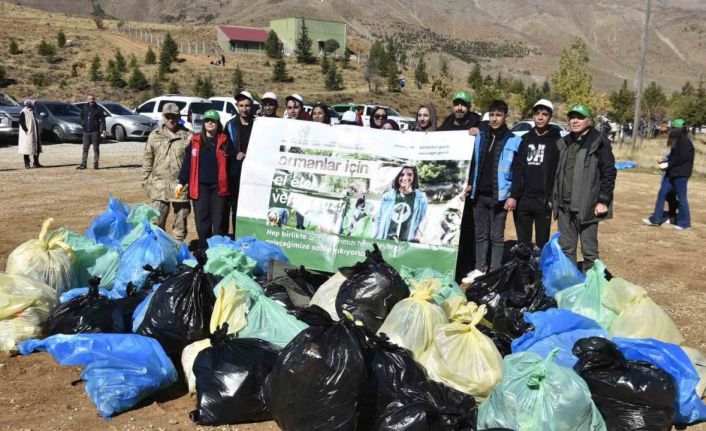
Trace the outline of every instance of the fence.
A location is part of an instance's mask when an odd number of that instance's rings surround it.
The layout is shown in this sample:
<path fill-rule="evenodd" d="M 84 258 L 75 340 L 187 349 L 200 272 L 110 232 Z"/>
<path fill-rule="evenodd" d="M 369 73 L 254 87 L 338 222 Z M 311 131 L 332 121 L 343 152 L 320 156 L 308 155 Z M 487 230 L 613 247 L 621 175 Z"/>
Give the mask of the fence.
<path fill-rule="evenodd" d="M 199 41 L 181 39 L 172 35 L 179 48 L 179 52 L 183 54 L 205 54 L 209 55 L 216 54 L 220 54 L 222 51 L 219 45 L 212 41 L 208 40 L 197 40 Z M 165 39 L 166 32 L 140 28 L 136 28 L 123 25 L 118 27 L 118 32 L 137 39 L 155 46 L 159 48 Z"/>

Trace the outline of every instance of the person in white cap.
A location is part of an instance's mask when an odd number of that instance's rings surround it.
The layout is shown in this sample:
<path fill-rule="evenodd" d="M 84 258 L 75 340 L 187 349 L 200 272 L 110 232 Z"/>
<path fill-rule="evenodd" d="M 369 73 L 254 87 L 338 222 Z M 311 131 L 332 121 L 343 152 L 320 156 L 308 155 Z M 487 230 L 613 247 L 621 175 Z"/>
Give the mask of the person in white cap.
<path fill-rule="evenodd" d="M 261 98 L 262 107 L 258 113 L 259 116 L 270 117 L 277 117 L 278 101 L 276 94 L 273 92 L 266 92 Z"/>
<path fill-rule="evenodd" d="M 534 127 L 522 137 L 517 157 L 513 160 L 513 179 L 510 196 L 516 203 L 516 208 L 514 212 L 514 221 L 518 242 L 532 243 L 532 229 L 534 224 L 536 246 L 541 248 L 548 242 L 550 234 L 552 210 L 552 195 L 559 154 L 556 143 L 561 137 L 559 129 L 550 126 L 554 108 L 552 102 L 546 99 L 541 99 L 533 105 L 533 115 Z"/>
<path fill-rule="evenodd" d="M 352 125 L 357 126 L 359 125 L 357 121 L 356 113 L 353 111 L 348 111 L 344 112 L 339 123 L 341 125 Z"/>
<path fill-rule="evenodd" d="M 245 159 L 251 135 L 253 123 L 253 116 L 251 110 L 254 99 L 250 92 L 246 91 L 241 91 L 235 98 L 237 103 L 238 115 L 230 120 L 225 127 L 225 131 L 233 145 L 236 152 L 236 159 L 233 171 L 233 175 L 230 179 L 231 196 L 232 198 L 230 203 L 233 229 L 233 237 L 235 237 L 237 208 L 243 160 Z"/>
<path fill-rule="evenodd" d="M 286 118 L 293 119 L 308 121 L 312 121 L 311 116 L 305 112 L 304 107 L 304 100 L 302 96 L 296 93 L 290 95 L 285 98 L 286 103 L 285 108 L 286 106 Z"/>

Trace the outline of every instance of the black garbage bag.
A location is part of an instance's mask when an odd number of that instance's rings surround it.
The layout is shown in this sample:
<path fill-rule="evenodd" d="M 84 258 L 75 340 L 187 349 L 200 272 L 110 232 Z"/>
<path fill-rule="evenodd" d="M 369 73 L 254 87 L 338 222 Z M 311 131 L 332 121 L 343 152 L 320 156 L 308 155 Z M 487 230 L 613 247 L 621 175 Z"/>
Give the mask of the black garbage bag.
<path fill-rule="evenodd" d="M 409 296 L 409 290 L 406 284 L 397 271 L 383 259 L 382 254 L 377 245 L 373 243 L 374 251 L 366 251 L 366 259 L 348 268 L 341 268 L 340 271 L 347 279 L 341 286 L 336 299 L 336 310 L 339 317 L 344 318 L 344 311 L 352 314 L 355 320 L 360 320 L 367 331 L 376 333 L 391 310 L 396 303 Z"/>
<path fill-rule="evenodd" d="M 183 349 L 191 343 L 208 337 L 210 321 L 215 301 L 214 288 L 219 281 L 219 277 L 204 271 L 203 266 L 207 260 L 204 252 L 200 251 L 195 253 L 197 264 L 194 268 L 187 267 L 164 281 L 161 287 L 155 291 L 144 318 L 136 333 L 156 338 L 169 356 L 179 364 Z"/>
<path fill-rule="evenodd" d="M 172 274 L 165 272 L 161 267 L 155 268 L 148 264 L 142 268 L 148 273 L 142 288 L 141 290 L 145 290 L 152 291 L 155 284 L 160 284 L 167 280 Z M 176 268 L 179 271 L 184 269 L 184 266 L 180 265 Z"/>
<path fill-rule="evenodd" d="M 270 291 L 280 296 L 282 290 L 288 295 L 289 301 L 294 308 L 304 308 L 309 306 L 311 298 L 319 287 L 330 277 L 330 274 L 306 269 L 303 265 L 299 266 L 290 265 L 273 259 L 270 263 L 267 279 L 269 280 Z M 286 307 L 291 310 L 292 308 Z"/>
<path fill-rule="evenodd" d="M 298 308 L 294 306 L 286 289 L 281 285 L 267 279 L 267 277 L 257 277 L 255 280 L 262 288 L 266 296 L 273 300 L 277 301 L 283 305 L 287 310 L 292 311 Z"/>
<path fill-rule="evenodd" d="M 603 417 L 609 431 L 666 431 L 671 429 L 674 412 L 674 401 L 677 397 L 674 380 L 670 375 L 656 366 L 647 362 L 626 360 L 614 343 L 602 337 L 590 337 L 577 341 L 571 352 L 579 358 L 573 369 L 586 381 L 591 392 L 593 400 Z"/>
<path fill-rule="evenodd" d="M 483 325 L 479 325 L 475 327 L 482 333 L 491 339 L 499 352 L 503 357 L 512 354 L 511 345 L 513 339 L 508 333 L 504 332 L 491 328 L 489 328 Z"/>
<path fill-rule="evenodd" d="M 113 300 L 99 294 L 100 277 L 94 277 L 88 280 L 89 288 L 87 293 L 76 297 L 60 305 L 53 310 L 47 320 L 46 327 L 48 335 L 63 334 L 94 333 L 131 333 L 132 315 L 135 309 L 145 297 L 146 293 L 136 291 L 133 286 L 128 285 L 127 292 L 128 296 L 124 298 Z"/>
<path fill-rule="evenodd" d="M 275 420 L 283 431 L 353 431 L 358 429 L 359 400 L 367 378 L 364 356 L 364 335 L 348 318 L 337 322 L 333 321 L 326 311 L 317 306 L 297 311 L 297 317 L 311 326 L 298 334 L 281 352 L 265 386 L 265 398 Z"/>
<path fill-rule="evenodd" d="M 219 425 L 270 420 L 272 416 L 265 402 L 263 389 L 265 380 L 275 364 L 277 357 L 277 348 L 268 342 L 257 339 L 228 339 L 226 323 L 210 337 L 212 346 L 200 352 L 194 361 L 193 370 L 196 383 L 197 409 L 192 411 L 189 416 L 193 422 L 203 425 Z"/>

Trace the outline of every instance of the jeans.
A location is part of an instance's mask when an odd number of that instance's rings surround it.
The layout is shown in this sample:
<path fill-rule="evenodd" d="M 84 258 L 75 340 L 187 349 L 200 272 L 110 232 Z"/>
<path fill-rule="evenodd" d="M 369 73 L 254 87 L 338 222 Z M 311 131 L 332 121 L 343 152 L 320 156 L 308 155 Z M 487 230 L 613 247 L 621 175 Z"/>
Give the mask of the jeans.
<path fill-rule="evenodd" d="M 196 229 L 199 238 L 198 243 L 198 248 L 203 249 L 207 248 L 207 239 L 214 235 L 227 235 L 228 225 L 228 207 L 229 197 L 218 195 L 218 184 L 198 184 L 199 190 L 198 199 L 192 201 L 195 214 Z"/>
<path fill-rule="evenodd" d="M 501 265 L 504 252 L 504 232 L 507 215 L 507 211 L 503 209 L 503 204 L 496 202 L 493 196 L 479 194 L 474 205 L 475 237 L 476 249 L 475 256 L 476 258 L 475 269 L 482 271 L 486 271 L 487 259 L 489 244 L 491 249 L 490 271 L 499 268 Z"/>
<path fill-rule="evenodd" d="M 100 141 L 100 132 L 96 131 L 97 132 L 87 132 L 83 134 L 83 142 L 82 157 L 81 166 L 86 167 L 88 159 L 88 152 L 91 145 L 93 145 L 94 153 L 94 168 L 99 166 L 100 151 L 99 147 Z"/>
<path fill-rule="evenodd" d="M 691 227 L 690 212 L 687 197 L 687 185 L 689 177 L 679 177 L 671 178 L 665 173 L 658 193 L 654 211 L 650 219 L 651 223 L 660 224 L 664 222 L 664 218 L 663 213 L 664 209 L 664 205 L 670 192 L 675 191 L 678 199 L 678 207 L 676 219 L 676 225 L 685 228 Z"/>
<path fill-rule="evenodd" d="M 541 249 L 549 240 L 551 224 L 551 210 L 548 204 L 544 198 L 527 196 L 520 198 L 516 209 L 513 214 L 518 242 L 532 243 L 532 228 L 534 224 L 535 231 L 536 245 Z"/>
<path fill-rule="evenodd" d="M 579 238 L 581 242 L 581 249 L 584 260 L 582 269 L 585 272 L 593 266 L 593 262 L 599 258 L 598 245 L 598 222 L 586 224 L 581 224 L 578 219 L 577 213 L 560 206 L 558 213 L 558 229 L 560 233 L 559 244 L 565 255 L 575 264 L 577 260 L 577 250 Z"/>

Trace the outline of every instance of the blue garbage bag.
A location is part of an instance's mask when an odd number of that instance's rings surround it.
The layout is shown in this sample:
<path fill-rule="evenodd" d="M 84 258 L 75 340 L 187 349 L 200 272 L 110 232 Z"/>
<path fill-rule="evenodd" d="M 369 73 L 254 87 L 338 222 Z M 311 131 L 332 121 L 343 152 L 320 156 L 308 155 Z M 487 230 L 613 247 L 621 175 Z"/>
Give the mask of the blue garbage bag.
<path fill-rule="evenodd" d="M 602 329 L 598 323 L 591 319 L 564 309 L 553 308 L 545 311 L 531 312 L 524 312 L 524 320 L 534 328 L 513 341 L 511 347 L 513 353 L 525 351 L 531 351 L 545 358 L 555 349 L 559 349 L 554 360 L 557 364 L 571 368 L 578 359 L 572 352 L 573 345 L 580 339 L 594 336 L 608 338 L 608 334 Z"/>
<path fill-rule="evenodd" d="M 185 260 L 191 259 L 195 259 L 194 258 L 190 252 L 186 243 L 182 242 L 182 243 L 179 248 L 177 254 L 177 260 L 178 264 L 182 264 Z"/>
<path fill-rule="evenodd" d="M 86 287 L 76 288 L 64 292 L 60 295 L 59 302 L 63 304 L 64 303 L 74 298 L 79 296 L 88 294 L 90 288 Z M 106 297 L 110 297 L 110 291 L 109 291 L 101 287 L 98 290 L 98 294 Z"/>
<path fill-rule="evenodd" d="M 540 267 L 542 274 L 542 281 L 547 295 L 553 297 L 558 292 L 564 289 L 584 282 L 586 277 L 579 270 L 576 265 L 572 263 L 570 259 L 565 256 L 558 243 L 560 233 L 556 232 L 547 244 L 543 247 L 540 259 Z"/>
<path fill-rule="evenodd" d="M 613 342 L 628 360 L 644 361 L 655 365 L 672 376 L 677 388 L 677 397 L 674 418 L 674 425 L 687 425 L 706 421 L 706 405 L 700 398 L 696 391 L 700 377 L 686 353 L 677 345 L 656 340 L 651 338 L 643 339 L 613 338 Z"/>
<path fill-rule="evenodd" d="M 615 166 L 616 170 L 632 169 L 633 168 L 637 167 L 637 162 L 631 161 L 616 161 Z"/>
<path fill-rule="evenodd" d="M 177 249 L 175 241 L 159 227 L 143 220 L 144 233 L 141 238 L 131 244 L 122 254 L 113 290 L 125 296 L 128 283 L 132 283 L 138 291 L 142 288 L 149 273 L 143 266 L 149 265 L 153 268 L 169 273 L 176 271 L 177 264 Z"/>
<path fill-rule="evenodd" d="M 157 284 L 153 285 L 152 290 L 135 309 L 132 315 L 132 331 L 135 333 L 144 319 L 144 318 L 155 292 L 158 290 L 162 283 Z"/>
<path fill-rule="evenodd" d="M 238 247 L 236 243 L 232 238 L 225 236 L 215 235 L 207 239 L 207 248 L 210 248 L 222 246 L 227 247 L 234 248 Z"/>
<path fill-rule="evenodd" d="M 208 248 L 227 247 L 242 251 L 246 256 L 256 261 L 256 268 L 255 275 L 267 275 L 269 268 L 269 262 L 271 258 L 285 263 L 290 263 L 283 250 L 275 244 L 268 242 L 259 240 L 252 236 L 244 237 L 238 237 L 235 241 L 228 237 L 222 236 L 213 236 L 207 240 Z"/>
<path fill-rule="evenodd" d="M 127 220 L 129 212 L 129 207 L 109 194 L 109 202 L 106 211 L 95 218 L 84 234 L 85 237 L 97 243 L 103 244 L 114 249 L 119 249 L 121 239 L 130 231 L 131 227 Z"/>
<path fill-rule="evenodd" d="M 42 340 L 33 339 L 22 342 L 18 346 L 20 353 L 26 356 L 34 351 L 45 351 L 52 355 L 61 365 L 74 366 L 86 366 L 80 378 L 86 381 L 86 392 L 102 417 L 107 418 L 133 407 L 142 400 L 177 381 L 177 371 L 156 339 L 133 334 L 87 334 L 65 335 L 58 334 Z"/>

